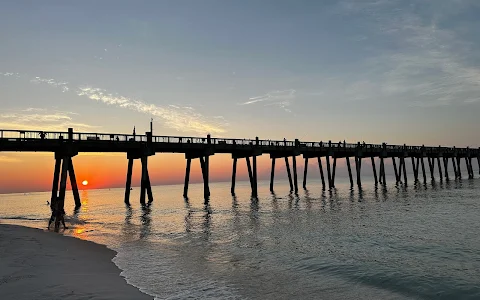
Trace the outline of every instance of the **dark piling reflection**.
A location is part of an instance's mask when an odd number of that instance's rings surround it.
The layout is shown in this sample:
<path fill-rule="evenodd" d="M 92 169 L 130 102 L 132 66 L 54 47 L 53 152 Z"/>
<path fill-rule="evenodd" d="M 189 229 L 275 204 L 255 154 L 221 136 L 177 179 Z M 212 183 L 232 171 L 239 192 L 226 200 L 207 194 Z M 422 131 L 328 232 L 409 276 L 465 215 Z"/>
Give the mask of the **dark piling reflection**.
<path fill-rule="evenodd" d="M 207 240 L 209 239 L 211 232 L 212 212 L 212 210 L 209 203 L 205 203 L 204 206 L 203 210 L 204 210 L 203 220 L 202 227 L 202 232 L 204 235 L 204 239 Z"/>
<path fill-rule="evenodd" d="M 150 235 L 151 231 L 151 218 L 150 213 L 151 215 L 151 209 L 149 205 L 147 206 L 142 206 L 141 211 L 142 209 L 142 213 L 140 217 L 141 224 L 140 233 L 140 239 L 146 238 Z"/>

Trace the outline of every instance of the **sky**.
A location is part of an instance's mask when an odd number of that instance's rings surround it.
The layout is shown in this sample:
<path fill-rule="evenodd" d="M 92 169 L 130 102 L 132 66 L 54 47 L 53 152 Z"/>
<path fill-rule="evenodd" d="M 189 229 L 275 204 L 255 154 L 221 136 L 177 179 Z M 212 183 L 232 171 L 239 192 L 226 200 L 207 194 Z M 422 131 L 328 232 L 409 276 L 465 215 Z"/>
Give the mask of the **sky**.
<path fill-rule="evenodd" d="M 480 2 L 476 0 L 341 0 L 316 1 L 254 0 L 96 1 L 41 1 L 7 0 L 0 3 L 0 129 L 65 130 L 69 127 L 85 132 L 130 133 L 135 125 L 137 133 L 146 132 L 153 117 L 154 135 L 204 136 L 208 133 L 215 137 L 277 139 L 299 139 L 305 141 L 337 141 L 420 145 L 479 146 L 480 78 L 480 39 L 478 35 Z M 53 172 L 53 154 L 0 153 L 0 164 L 10 172 L 0 171 L 0 192 L 49 190 Z M 126 155 L 81 154 L 73 159 L 81 179 L 90 179 L 92 187 L 121 186 L 125 182 Z M 182 155 L 158 154 L 151 159 L 154 184 L 182 183 L 185 162 Z M 214 180 L 228 180 L 231 170 L 231 157 L 220 155 L 211 160 Z M 262 157 L 259 162 L 262 176 L 268 176 L 269 157 Z M 193 177 L 200 180 L 199 171 L 195 168 Z"/>

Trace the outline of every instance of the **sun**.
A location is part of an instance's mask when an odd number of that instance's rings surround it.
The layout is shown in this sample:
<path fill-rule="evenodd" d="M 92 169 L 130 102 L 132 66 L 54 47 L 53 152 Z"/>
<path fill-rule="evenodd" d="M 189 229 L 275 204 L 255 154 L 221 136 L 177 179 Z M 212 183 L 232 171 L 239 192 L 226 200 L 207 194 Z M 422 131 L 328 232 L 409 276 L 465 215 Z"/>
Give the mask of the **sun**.
<path fill-rule="evenodd" d="M 88 184 L 88 182 L 89 181 L 86 180 L 82 181 L 82 185 L 85 186 L 89 185 Z"/>

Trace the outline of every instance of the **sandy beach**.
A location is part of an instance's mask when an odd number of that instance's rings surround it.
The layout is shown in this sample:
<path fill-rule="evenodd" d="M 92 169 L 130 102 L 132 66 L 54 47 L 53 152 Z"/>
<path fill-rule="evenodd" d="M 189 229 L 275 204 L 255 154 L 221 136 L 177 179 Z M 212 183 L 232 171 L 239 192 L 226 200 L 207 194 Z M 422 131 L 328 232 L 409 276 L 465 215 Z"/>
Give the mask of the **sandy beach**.
<path fill-rule="evenodd" d="M 111 260 L 115 256 L 115 252 L 101 245 L 37 229 L 12 225 L 0 224 L 0 299 L 153 299 L 153 297 L 144 294 L 134 287 L 126 283 L 125 279 L 119 275 L 121 271 Z"/>

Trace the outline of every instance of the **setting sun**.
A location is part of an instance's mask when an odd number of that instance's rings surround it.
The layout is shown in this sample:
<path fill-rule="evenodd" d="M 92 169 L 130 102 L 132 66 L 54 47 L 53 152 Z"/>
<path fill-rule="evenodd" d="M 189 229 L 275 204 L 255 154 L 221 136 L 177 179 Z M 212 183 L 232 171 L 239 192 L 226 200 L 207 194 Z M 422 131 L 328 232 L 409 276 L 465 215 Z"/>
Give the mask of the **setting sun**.
<path fill-rule="evenodd" d="M 83 187 L 84 186 L 88 185 L 88 181 L 86 180 L 85 179 L 82 183 Z"/>

